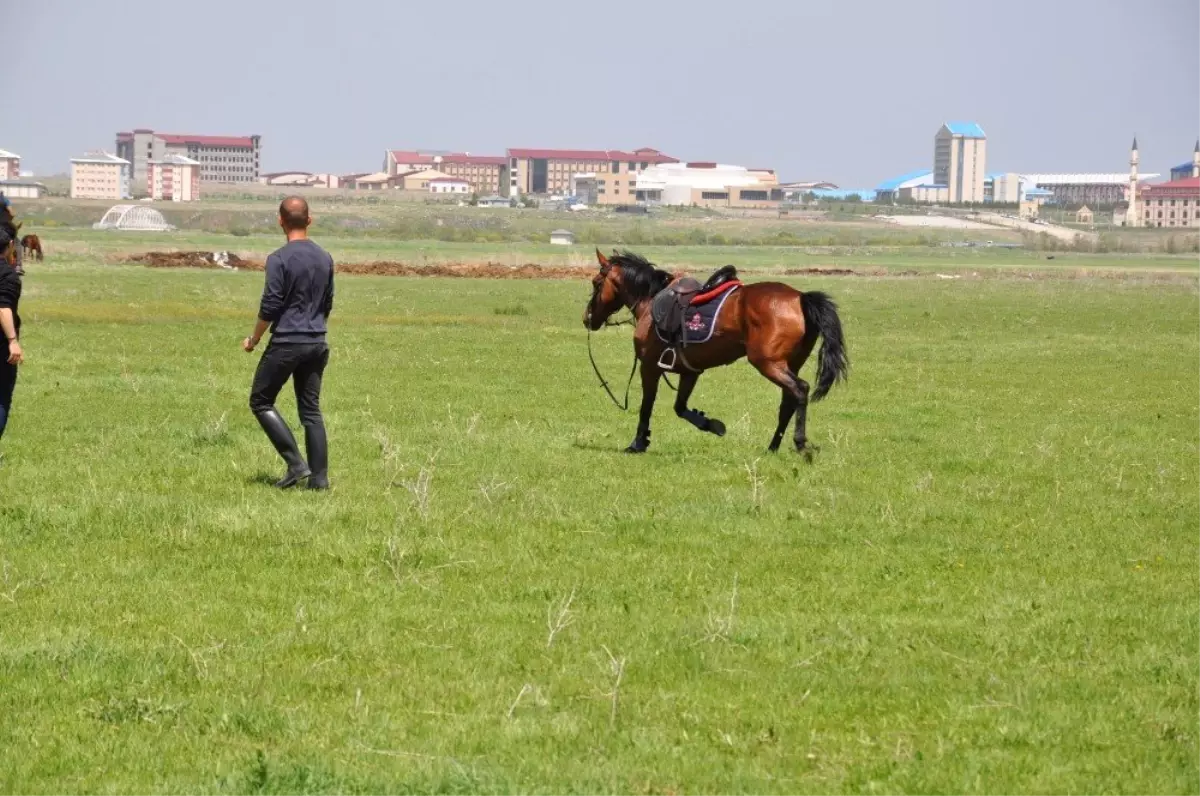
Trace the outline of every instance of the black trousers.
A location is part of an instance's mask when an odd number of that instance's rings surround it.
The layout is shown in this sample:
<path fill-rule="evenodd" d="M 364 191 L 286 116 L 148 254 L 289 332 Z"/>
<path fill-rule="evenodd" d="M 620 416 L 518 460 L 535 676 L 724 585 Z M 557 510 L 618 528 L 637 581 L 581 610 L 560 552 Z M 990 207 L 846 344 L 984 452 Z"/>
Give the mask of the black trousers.
<path fill-rule="evenodd" d="M 320 409 L 320 396 L 323 374 L 329 358 L 329 346 L 324 342 L 276 342 L 272 339 L 260 359 L 253 382 L 250 397 L 250 409 L 256 414 L 274 408 L 275 401 L 288 379 L 292 378 L 298 407 L 300 420 L 303 425 L 324 425 Z"/>

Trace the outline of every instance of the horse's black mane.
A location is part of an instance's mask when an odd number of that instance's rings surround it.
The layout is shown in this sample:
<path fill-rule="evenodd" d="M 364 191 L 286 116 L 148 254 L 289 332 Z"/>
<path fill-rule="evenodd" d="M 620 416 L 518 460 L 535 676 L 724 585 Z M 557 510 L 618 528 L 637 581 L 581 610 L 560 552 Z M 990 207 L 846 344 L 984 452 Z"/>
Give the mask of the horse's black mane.
<path fill-rule="evenodd" d="M 674 279 L 670 273 L 659 269 L 643 257 L 626 250 L 616 252 L 609 260 L 612 264 L 622 267 L 622 282 L 630 298 L 637 300 L 652 297 L 665 288 Z"/>

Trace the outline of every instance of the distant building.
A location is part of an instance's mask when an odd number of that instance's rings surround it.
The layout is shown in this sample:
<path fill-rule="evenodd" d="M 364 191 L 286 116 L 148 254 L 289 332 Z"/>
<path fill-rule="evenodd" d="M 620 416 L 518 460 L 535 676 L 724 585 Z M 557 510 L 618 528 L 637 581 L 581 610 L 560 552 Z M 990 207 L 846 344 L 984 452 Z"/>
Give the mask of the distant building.
<path fill-rule="evenodd" d="M 40 182 L 24 179 L 11 179 L 9 180 L 0 180 L 0 192 L 10 199 L 38 199 L 47 192 L 46 186 Z"/>
<path fill-rule="evenodd" d="M 501 172 L 506 162 L 505 157 L 474 155 L 467 153 L 434 153 L 400 150 L 388 150 L 385 154 L 384 170 L 391 176 L 413 171 L 438 170 L 450 177 L 465 179 L 470 186 L 471 191 L 479 194 L 500 192 Z"/>
<path fill-rule="evenodd" d="M 569 246 L 574 244 L 575 240 L 574 232 L 564 229 L 558 229 L 551 232 L 550 237 L 550 243 L 556 245 L 565 245 Z"/>
<path fill-rule="evenodd" d="M 6 150 L 0 149 L 0 180 L 15 180 L 21 178 L 20 169 L 20 156 L 12 152 Z"/>
<path fill-rule="evenodd" d="M 442 172 L 435 169 L 422 169 L 396 175 L 387 179 L 390 186 L 400 190 L 410 190 L 429 191 L 431 183 L 436 180 L 444 179 L 446 175 Z"/>
<path fill-rule="evenodd" d="M 1022 178 L 1020 174 L 1012 173 L 987 174 L 984 189 L 984 203 L 1016 204 L 1020 201 Z"/>
<path fill-rule="evenodd" d="M 1200 140 L 1198 140 L 1195 147 L 1192 160 L 1172 168 L 1170 172 L 1170 180 L 1175 181 L 1200 176 Z"/>
<path fill-rule="evenodd" d="M 1032 186 L 1048 191 L 1050 197 L 1047 203 L 1059 205 L 1077 205 L 1102 206 L 1118 204 L 1128 198 L 1130 175 L 1125 173 L 1087 173 L 1041 174 L 1022 174 L 1022 180 Z M 1158 173 L 1142 174 L 1137 178 L 1139 182 L 1159 177 Z"/>
<path fill-rule="evenodd" d="M 200 180 L 205 183 L 253 183 L 258 181 L 260 172 L 261 137 L 257 135 L 245 136 L 217 136 L 157 133 L 148 129 L 136 129 L 131 132 L 119 132 L 116 137 L 117 155 L 132 163 L 132 178 L 137 186 L 146 185 L 149 160 L 161 160 L 170 154 L 182 155 L 200 163 Z"/>
<path fill-rule="evenodd" d="M 880 183 L 875 190 L 877 202 L 895 203 L 904 199 L 902 195 L 905 190 L 910 191 L 918 186 L 932 184 L 933 180 L 933 171 L 927 168 L 907 173 Z M 911 202 L 911 194 L 906 200 Z"/>
<path fill-rule="evenodd" d="M 706 162 L 672 163 L 655 164 L 636 174 L 633 183 L 633 197 L 619 193 L 622 173 L 596 174 L 597 188 L 596 204 L 613 204 L 628 203 L 630 197 L 641 203 L 688 206 L 741 208 L 775 208 L 784 199 L 784 193 L 771 170 L 753 170 L 738 166 Z"/>
<path fill-rule="evenodd" d="M 1094 214 L 1092 210 L 1085 205 L 1076 212 L 1076 222 L 1080 224 L 1094 224 Z"/>
<path fill-rule="evenodd" d="M 200 197 L 200 163 L 196 160 L 175 154 L 170 154 L 160 160 L 148 160 L 147 195 L 157 201 L 198 201 Z"/>
<path fill-rule="evenodd" d="M 1152 227 L 1184 227 L 1193 228 L 1200 227 L 1200 176 L 1139 187 L 1138 203 L 1141 213 L 1141 226 Z"/>
<path fill-rule="evenodd" d="M 496 194 L 478 198 L 477 205 L 480 207 L 497 208 L 496 207 L 511 207 L 511 200 L 507 197 Z"/>
<path fill-rule="evenodd" d="M 314 175 L 308 172 L 294 171 L 283 171 L 285 172 L 264 173 L 259 175 L 258 180 L 259 184 L 274 186 L 306 186 L 310 185 L 313 179 Z"/>
<path fill-rule="evenodd" d="M 71 159 L 71 181 L 70 194 L 72 198 L 105 199 L 125 199 L 130 198 L 131 165 L 129 161 L 107 152 L 100 151 Z"/>
<path fill-rule="evenodd" d="M 948 203 L 983 203 L 986 172 L 986 135 L 980 126 L 973 122 L 949 122 L 942 125 L 935 137 L 933 185 L 947 187 Z"/>
<path fill-rule="evenodd" d="M 353 178 L 347 187 L 349 187 L 360 190 L 383 190 L 392 187 L 395 178 L 391 177 L 385 172 L 377 172 L 372 174 L 360 175 Z"/>
<path fill-rule="evenodd" d="M 454 177 L 443 176 L 430 180 L 428 184 L 428 189 L 431 193 L 444 194 L 469 194 L 471 191 L 471 185 L 467 180 Z"/>
<path fill-rule="evenodd" d="M 650 148 L 641 148 L 631 152 L 616 150 L 570 150 L 514 148 L 506 151 L 506 163 L 502 166 L 500 193 L 512 197 L 522 194 L 564 194 L 569 192 L 575 175 L 591 174 L 604 183 L 606 204 L 632 203 L 638 174 L 655 165 L 678 163 L 677 159 Z"/>

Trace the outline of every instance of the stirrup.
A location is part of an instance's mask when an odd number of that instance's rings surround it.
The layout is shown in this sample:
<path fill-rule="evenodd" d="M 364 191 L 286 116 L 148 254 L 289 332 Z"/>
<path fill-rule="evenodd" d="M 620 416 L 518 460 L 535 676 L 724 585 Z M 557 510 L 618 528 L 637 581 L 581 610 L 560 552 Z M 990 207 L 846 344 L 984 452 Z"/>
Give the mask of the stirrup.
<path fill-rule="evenodd" d="M 664 370 L 674 370 L 678 359 L 677 350 L 673 347 L 666 349 L 661 353 L 657 363 L 660 368 Z M 668 364 L 666 361 L 668 353 L 670 356 L 670 361 Z"/>

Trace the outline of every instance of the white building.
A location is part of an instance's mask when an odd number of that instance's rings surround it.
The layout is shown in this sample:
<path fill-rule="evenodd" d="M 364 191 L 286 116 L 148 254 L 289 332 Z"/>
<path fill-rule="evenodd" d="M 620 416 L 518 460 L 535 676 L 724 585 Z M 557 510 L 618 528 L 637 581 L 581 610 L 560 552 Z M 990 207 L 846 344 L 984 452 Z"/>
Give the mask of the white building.
<path fill-rule="evenodd" d="M 730 206 L 753 206 L 758 203 L 779 202 L 782 198 L 782 191 L 773 173 L 765 170 L 754 170 L 739 166 L 704 162 L 654 164 L 637 174 L 635 196 L 638 202 L 669 205 Z"/>
<path fill-rule="evenodd" d="M 934 187 L 947 187 L 948 203 L 984 203 L 984 190 L 986 159 L 986 135 L 980 126 L 973 122 L 946 122 L 935 135 L 934 174 Z"/>
<path fill-rule="evenodd" d="M 179 154 L 170 154 L 161 159 L 152 159 L 147 161 L 147 195 L 155 200 L 182 201 L 198 201 L 200 197 L 200 162 Z"/>
<path fill-rule="evenodd" d="M 471 185 L 467 180 L 453 177 L 443 177 L 429 180 L 428 185 L 428 189 L 430 193 L 468 194 L 471 190 Z"/>
<path fill-rule="evenodd" d="M 12 152 L 6 150 L 0 149 L 0 180 L 16 180 L 21 177 L 20 170 L 20 156 Z"/>

